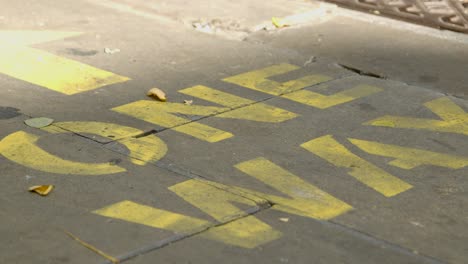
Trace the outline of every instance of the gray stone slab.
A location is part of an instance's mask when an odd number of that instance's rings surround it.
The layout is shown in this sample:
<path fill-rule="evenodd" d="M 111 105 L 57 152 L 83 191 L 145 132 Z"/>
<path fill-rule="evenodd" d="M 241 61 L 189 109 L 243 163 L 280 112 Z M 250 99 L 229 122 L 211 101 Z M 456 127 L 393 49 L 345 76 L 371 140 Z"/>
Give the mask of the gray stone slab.
<path fill-rule="evenodd" d="M 273 211 L 267 210 L 257 214 L 257 216 L 285 234 L 281 239 L 250 250 L 220 244 L 202 240 L 197 236 L 177 242 L 154 252 L 132 259 L 127 263 L 136 264 L 160 262 L 169 263 L 280 263 L 437 263 L 436 261 L 414 254 L 390 244 L 375 240 L 364 235 L 329 224 L 292 216 L 287 223 L 278 220 L 286 215 Z"/>

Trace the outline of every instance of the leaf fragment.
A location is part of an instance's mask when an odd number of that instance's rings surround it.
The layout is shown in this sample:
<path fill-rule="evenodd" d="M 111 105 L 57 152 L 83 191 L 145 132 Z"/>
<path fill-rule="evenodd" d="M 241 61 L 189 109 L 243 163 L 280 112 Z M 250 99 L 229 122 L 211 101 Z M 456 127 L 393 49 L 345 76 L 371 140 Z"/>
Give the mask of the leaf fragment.
<path fill-rule="evenodd" d="M 184 100 L 184 104 L 187 105 L 192 105 L 193 104 L 193 100 Z"/>
<path fill-rule="evenodd" d="M 147 94 L 149 97 L 153 97 L 163 102 L 167 101 L 166 95 L 161 89 L 157 88 L 151 88 L 147 93 Z"/>
<path fill-rule="evenodd" d="M 38 186 L 33 186 L 28 189 L 30 192 L 34 192 L 42 196 L 46 196 L 53 190 L 54 186 L 52 185 L 36 185 Z"/>
<path fill-rule="evenodd" d="M 272 17 L 272 24 L 277 28 L 279 28 L 288 27 L 289 25 L 285 20 L 277 17 Z"/>
<path fill-rule="evenodd" d="M 52 124 L 54 121 L 53 119 L 44 117 L 40 117 L 38 118 L 34 118 L 28 119 L 24 121 L 25 124 L 31 127 L 37 128 L 41 128 L 46 127 Z"/>

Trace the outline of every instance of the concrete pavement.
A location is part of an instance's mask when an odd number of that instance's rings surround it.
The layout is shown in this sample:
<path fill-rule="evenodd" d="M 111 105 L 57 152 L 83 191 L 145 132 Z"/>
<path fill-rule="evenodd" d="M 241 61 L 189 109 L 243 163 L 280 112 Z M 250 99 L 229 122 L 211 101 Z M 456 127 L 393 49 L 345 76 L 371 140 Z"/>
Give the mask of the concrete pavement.
<path fill-rule="evenodd" d="M 450 69 L 461 69 L 468 42 L 458 36 L 444 40 L 421 29 L 412 34 L 398 21 L 392 26 L 378 25 L 337 15 L 333 6 L 295 1 L 289 6 L 281 0 L 266 6 L 262 1 L 251 1 L 250 9 L 265 11 L 255 16 L 240 7 L 216 17 L 216 10 L 228 10 L 229 3 L 201 1 L 203 8 L 193 9 L 186 3 L 103 1 L 98 4 L 86 1 L 48 1 L 42 3 L 19 1 L 6 3 L 0 26 L 0 73 L 0 168 L 2 179 L 0 231 L 4 242 L 0 250 L 0 263 L 155 263 L 464 263 L 468 256 L 467 212 L 468 114 L 463 74 Z M 388 36 L 412 36 L 407 45 L 431 55 L 439 41 L 459 52 L 441 56 L 442 66 L 426 64 L 439 57 L 393 56 L 387 52 L 361 52 L 359 56 L 348 48 L 367 36 L 365 27 L 374 39 L 364 50 L 377 50 L 377 43 L 388 43 Z M 261 28 L 273 16 L 316 11 L 318 22 L 308 20 L 301 26 L 281 29 Z M 34 129 L 24 124 L 25 120 L 41 116 L 55 119 L 53 125 Z M 56 187 L 49 196 L 42 197 L 27 191 L 29 186 L 51 184 Z M 146 96 L 146 91 L 156 86 L 166 92 L 169 101 L 160 102 Z M 213 30 L 207 34 L 190 25 L 190 21 L 210 21 L 204 25 Z M 234 28 L 212 23 L 217 19 L 239 23 Z M 401 38 L 396 37 L 395 43 L 388 44 L 396 52 L 401 46 Z M 104 52 L 105 48 L 120 50 L 112 54 Z M 80 242 L 68 236 L 67 231 L 79 238 Z"/>

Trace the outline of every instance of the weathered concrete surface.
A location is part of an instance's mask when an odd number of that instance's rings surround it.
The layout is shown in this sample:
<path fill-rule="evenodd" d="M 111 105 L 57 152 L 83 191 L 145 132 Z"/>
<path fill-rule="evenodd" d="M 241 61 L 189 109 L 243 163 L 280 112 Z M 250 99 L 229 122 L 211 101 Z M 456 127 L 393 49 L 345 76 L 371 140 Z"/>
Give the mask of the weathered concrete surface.
<path fill-rule="evenodd" d="M 458 70 L 463 61 L 465 44 L 424 35 L 415 35 L 401 29 L 338 17 L 333 12 L 323 14 L 318 23 L 303 27 L 252 33 L 243 41 L 198 32 L 180 22 L 194 17 L 226 19 L 229 4 L 220 2 L 205 10 L 170 4 L 136 2 L 130 9 L 114 8 L 129 3 L 123 0 L 103 6 L 84 1 L 49 1 L 50 6 L 29 1 L 3 3 L 5 13 L 0 20 L 1 30 L 78 31 L 84 34 L 34 44 L 32 49 L 4 44 L 2 48 L 22 54 L 41 54 L 29 63 L 19 64 L 17 72 L 10 68 L 19 63 L 16 59 L 0 65 L 0 160 L 1 182 L 3 187 L 0 231 L 6 242 L 0 250 L 0 263 L 102 263 L 108 261 L 67 236 L 65 230 L 122 262 L 135 263 L 252 263 L 463 263 L 468 256 L 466 224 L 468 147 L 466 126 L 468 106 L 463 94 L 463 75 Z M 52 74 L 29 74 L 28 66 L 46 61 L 49 66 L 58 61 L 65 67 L 72 60 L 131 79 L 70 95 L 48 88 L 57 78 Z M 288 16 L 287 5 L 277 0 L 254 19 L 240 7 L 228 15 L 250 26 L 278 12 L 278 16 Z M 24 125 L 24 119 L 41 116 L 53 118 L 56 122 L 48 128 L 36 129 Z M 39 184 L 54 184 L 56 189 L 44 198 L 28 192 L 27 188 Z M 168 102 L 163 103 L 146 97 L 146 90 L 157 86 L 167 93 Z M 359 75 L 338 65 L 343 64 L 388 77 L 383 79 Z M 444 55 L 432 53 L 440 43 L 453 48 Z M 439 79 L 428 86 L 423 82 L 421 76 L 434 76 L 437 71 Z M 377 47 L 384 44 L 395 53 L 377 53 Z M 371 34 L 374 39 L 371 46 L 365 46 L 363 39 Z M 255 10 L 264 6 L 264 2 L 250 1 Z M 121 49 L 115 54 L 104 53 L 104 48 Z M 50 62 L 40 50 L 56 55 Z M 410 48 L 419 51 L 400 56 Z M 29 38 L 2 40 L 24 42 Z M 306 8 L 323 8 L 315 3 Z M 44 85 L 31 84 L 39 79 Z M 8 53 L 0 53 L 6 61 Z"/>

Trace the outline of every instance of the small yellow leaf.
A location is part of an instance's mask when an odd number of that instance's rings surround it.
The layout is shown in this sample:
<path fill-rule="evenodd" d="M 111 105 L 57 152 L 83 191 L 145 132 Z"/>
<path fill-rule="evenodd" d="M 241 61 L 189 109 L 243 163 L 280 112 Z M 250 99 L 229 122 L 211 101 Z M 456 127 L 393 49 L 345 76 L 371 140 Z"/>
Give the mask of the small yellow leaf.
<path fill-rule="evenodd" d="M 278 219 L 282 222 L 286 222 L 284 223 L 289 222 L 289 218 L 280 218 Z"/>
<path fill-rule="evenodd" d="M 166 95 L 163 91 L 157 88 L 151 88 L 147 93 L 148 96 L 157 98 L 159 100 L 163 102 L 165 102 L 167 100 Z"/>
<path fill-rule="evenodd" d="M 280 28 L 289 26 L 283 19 L 276 17 L 272 17 L 272 23 L 276 28 Z"/>
<path fill-rule="evenodd" d="M 54 186 L 52 185 L 39 185 L 37 186 L 33 186 L 28 189 L 30 192 L 34 192 L 42 196 L 46 196 L 47 195 L 53 190 Z"/>

